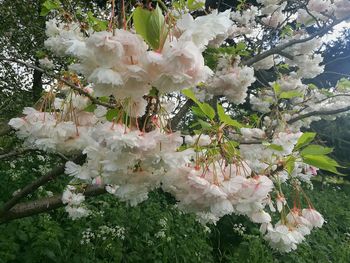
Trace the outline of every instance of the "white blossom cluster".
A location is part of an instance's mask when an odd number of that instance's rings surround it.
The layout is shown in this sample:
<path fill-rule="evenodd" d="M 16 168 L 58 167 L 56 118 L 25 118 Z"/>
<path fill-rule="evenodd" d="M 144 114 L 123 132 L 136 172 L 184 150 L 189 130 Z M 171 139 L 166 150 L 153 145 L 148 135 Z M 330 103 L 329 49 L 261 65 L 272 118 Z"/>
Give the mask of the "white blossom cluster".
<path fill-rule="evenodd" d="M 89 138 L 87 135 L 97 119 L 94 114 L 83 111 L 81 111 L 75 115 L 73 119 L 68 121 L 63 121 L 57 120 L 57 115 L 53 113 L 37 111 L 36 109 L 27 107 L 23 110 L 24 117 L 11 119 L 9 123 L 13 128 L 17 130 L 17 136 L 20 138 L 25 139 L 24 143 L 25 145 L 47 151 L 53 151 L 70 154 L 76 153 L 84 149 L 89 143 Z M 73 120 L 80 120 L 78 123 Z"/>
<path fill-rule="evenodd" d="M 89 32 L 89 37 L 83 37 L 79 27 L 74 24 L 64 26 L 58 25 L 56 20 L 47 21 L 47 34 L 49 38 L 45 41 L 46 46 L 60 54 L 73 55 L 81 61 L 70 67 L 83 75 L 93 84 L 94 94 L 98 96 L 105 96 L 114 95 L 117 99 L 129 98 L 139 100 L 150 91 L 151 87 L 155 87 L 162 93 L 170 92 L 193 86 L 202 81 L 206 80 L 212 73 L 210 69 L 204 65 L 204 60 L 201 52 L 205 49 L 209 42 L 221 34 L 225 34 L 232 23 L 228 12 L 219 14 L 213 13 L 207 16 L 194 19 L 188 14 L 183 16 L 177 23 L 176 37 L 167 38 L 161 50 L 149 50 L 147 45 L 140 36 L 129 31 L 117 29 L 114 34 L 108 31 L 94 32 Z"/>
<path fill-rule="evenodd" d="M 255 28 L 257 24 L 255 20 L 257 15 L 259 14 L 258 8 L 254 6 L 252 6 L 247 9 L 242 11 L 233 11 L 231 14 L 231 19 L 236 23 L 232 26 L 231 30 L 231 34 L 232 38 L 234 36 L 241 35 L 245 34 L 245 35 L 253 33 L 253 29 Z"/>
<path fill-rule="evenodd" d="M 350 4 L 348 0 L 333 0 L 335 1 L 327 0 L 309 0 L 306 6 L 307 10 L 305 9 L 298 9 L 298 15 L 297 22 L 304 24 L 310 24 L 315 23 L 319 20 L 326 21 L 328 20 L 330 16 L 334 15 L 337 19 L 343 18 L 349 15 L 350 8 Z"/>
<path fill-rule="evenodd" d="M 247 66 L 239 66 L 240 58 L 241 57 L 231 58 L 230 57 L 226 58 L 222 57 L 219 61 L 217 69 L 214 76 L 212 78 L 208 83 L 207 90 L 210 93 L 216 95 L 223 95 L 227 97 L 230 101 L 236 104 L 240 104 L 244 103 L 247 96 L 248 87 L 255 81 L 254 73 L 254 69 Z M 233 60 L 234 62 L 230 61 Z"/>
<path fill-rule="evenodd" d="M 65 210 L 73 220 L 88 216 L 90 212 L 87 208 L 86 209 L 82 203 L 83 203 L 85 199 L 84 195 L 80 193 L 75 193 L 76 189 L 77 188 L 71 185 L 68 185 L 65 191 L 63 192 L 62 199 L 63 204 L 66 204 Z"/>
<path fill-rule="evenodd" d="M 174 196 L 178 202 L 177 206 L 181 211 L 195 213 L 201 223 L 216 223 L 221 217 L 234 213 L 247 216 L 252 222 L 261 224 L 261 230 L 272 247 L 284 252 L 294 250 L 314 228 L 321 227 L 324 222 L 322 215 L 308 202 L 308 208 L 294 207 L 290 210 L 282 191 L 276 185 L 293 183 L 297 186 L 303 181 L 308 183 L 317 172 L 316 168 L 303 162 L 295 146 L 301 135 L 300 129 L 321 117 L 315 116 L 293 122 L 293 118 L 315 111 L 342 108 L 348 105 L 344 90 L 333 90 L 331 97 L 302 83 L 302 78 L 311 78 L 323 72 L 322 57 L 314 52 L 323 44 L 318 38 L 286 47 L 284 57 L 279 54 L 270 55 L 248 67 L 241 62 L 244 56 L 220 54 L 215 73 L 205 65 L 203 53 L 208 46 L 219 47 L 228 36 L 234 38 L 250 34 L 256 29 L 276 30 L 292 19 L 307 24 L 311 18 L 328 19 L 330 14 L 342 19 L 349 8 L 349 1 L 341 0 L 308 1 L 307 6 L 311 13 L 305 13 L 303 9 L 298 10 L 294 18 L 287 16 L 287 1 L 273 0 L 258 0 L 259 7 L 251 6 L 239 11 L 214 12 L 194 18 L 189 12 L 177 18 L 176 24 L 170 27 L 158 50 L 152 50 L 141 36 L 132 31 L 120 29 L 105 31 L 82 30 L 79 22 L 64 23 L 54 19 L 47 22 L 45 46 L 58 55 L 75 57 L 75 64 L 70 65 L 70 69 L 83 76 L 90 86 L 83 90 L 95 97 L 111 97 L 121 107 L 120 114 L 128 121 L 107 121 L 108 109 L 100 105 L 92 112 L 85 109 L 93 103 L 76 91 L 64 91 L 65 98 L 53 97 L 45 99 L 42 109 L 24 108 L 23 117 L 12 119 L 9 124 L 17 131 L 17 135 L 30 147 L 70 155 L 80 152 L 86 154 L 86 162 L 80 166 L 70 161 L 66 162 L 65 172 L 75 182 L 105 185 L 108 192 L 131 205 L 136 205 L 147 199 L 150 191 L 160 187 Z M 253 110 L 266 114 L 260 128 L 245 127 L 234 131 L 230 139 L 241 142 L 232 156 L 226 153 L 228 145 L 222 145 L 223 132 L 219 129 L 225 126 L 220 123 L 217 134 L 212 133 L 182 136 L 179 132 L 172 132 L 163 125 L 166 117 L 158 115 L 147 116 L 155 127 L 148 131 L 138 126 L 138 117 L 144 116 L 148 102 L 144 98 L 154 87 L 161 95 L 192 87 L 204 102 L 214 95 L 224 96 L 232 103 L 241 104 L 249 100 Z M 255 91 L 247 98 L 248 89 L 256 80 L 253 70 L 267 70 L 281 62 L 287 64 L 295 70 L 286 76 L 281 75 L 267 86 Z M 85 198 L 80 189 L 71 183 L 63 193 L 62 200 L 71 218 L 78 219 L 91 213 L 83 204 Z M 116 229 L 101 226 L 99 233 L 123 239 L 125 232 L 122 228 Z M 307 33 L 298 30 L 296 34 L 280 38 L 282 44 L 308 37 Z M 293 169 L 287 172 L 282 166 L 288 157 L 295 158 Z M 159 238 L 165 238 L 166 220 L 162 219 L 159 223 L 163 229 L 155 235 Z M 46 68 L 54 68 L 50 61 L 44 59 L 39 62 Z M 281 219 L 274 225 L 272 213 L 276 213 Z M 84 234 L 86 240 L 96 238 L 91 234 Z M 216 120 L 212 117 L 209 126 Z"/>
<path fill-rule="evenodd" d="M 302 83 L 302 79 L 300 78 L 299 74 L 295 72 L 291 72 L 289 75 L 285 75 L 280 78 L 276 82 L 270 83 L 270 87 L 260 90 L 255 95 L 251 95 L 249 99 L 253 110 L 263 113 L 270 113 L 274 106 L 275 108 L 277 105 L 282 112 L 283 119 L 287 122 L 302 115 L 317 112 L 321 112 L 332 111 L 345 108 L 349 105 L 348 98 L 350 90 L 346 88 L 341 89 L 337 87 L 329 90 L 324 90 L 311 87 Z M 315 115 L 311 114 L 308 118 L 304 118 L 287 125 L 283 124 L 285 129 L 287 129 L 291 132 L 298 132 L 301 127 L 309 127 L 312 122 L 324 119 L 332 120 L 339 116 L 346 114 L 346 112 L 335 115 Z M 277 119 L 272 120 L 267 115 L 264 119 L 265 127 L 276 127 L 280 125 Z M 284 103 L 277 97 L 283 93 L 286 94 L 292 94 L 291 98 L 288 99 L 288 103 Z M 277 84 L 279 88 L 279 95 L 273 89 Z"/>
<path fill-rule="evenodd" d="M 233 213 L 248 215 L 255 223 L 261 223 L 271 219 L 263 210 L 264 206 L 263 201 L 267 196 L 273 187 L 272 181 L 265 176 L 257 176 L 253 178 L 249 177 L 250 171 L 247 166 L 233 165 L 226 167 L 220 167 L 218 163 L 217 166 L 203 170 L 195 167 L 182 167 L 172 171 L 164 179 L 162 187 L 165 191 L 172 193 L 179 201 L 178 207 L 187 212 L 195 212 L 199 217 L 200 221 L 204 223 L 211 222 L 215 222 L 225 215 Z"/>
<path fill-rule="evenodd" d="M 274 227 L 270 224 L 262 224 L 260 231 L 261 230 L 264 234 L 267 230 L 267 233 L 264 238 L 268 241 L 271 247 L 283 252 L 289 252 L 296 249 L 298 244 L 305 240 L 305 236 L 309 235 L 311 230 L 314 228 L 319 228 L 323 226 L 324 220 L 321 214 L 312 208 L 308 208 L 301 211 L 297 209 L 293 209 L 286 217 L 283 223 L 280 220 Z"/>
<path fill-rule="evenodd" d="M 287 2 L 286 1 L 274 0 L 259 0 L 256 2 L 263 4 L 263 9 L 262 7 L 261 13 L 266 16 L 262 18 L 262 22 L 267 25 L 273 28 L 276 28 L 283 25 L 286 22 L 287 16 L 284 11 L 285 7 L 287 6 Z"/>
<path fill-rule="evenodd" d="M 95 126 L 90 138 L 89 144 L 83 152 L 87 154 L 87 162 L 82 166 L 77 165 L 72 162 L 66 163 L 66 173 L 82 180 L 92 181 L 97 179 L 108 185 L 107 190 L 110 193 L 115 195 L 122 200 L 129 202 L 132 205 L 136 205 L 148 198 L 148 193 L 159 186 L 162 178 L 167 170 L 172 166 L 176 167 L 189 161 L 186 152 L 176 152 L 176 149 L 182 144 L 182 139 L 178 133 L 167 134 L 161 133 L 159 129 L 146 133 L 135 130 L 131 131 L 127 127 L 123 125 L 106 122 L 106 123 Z"/>

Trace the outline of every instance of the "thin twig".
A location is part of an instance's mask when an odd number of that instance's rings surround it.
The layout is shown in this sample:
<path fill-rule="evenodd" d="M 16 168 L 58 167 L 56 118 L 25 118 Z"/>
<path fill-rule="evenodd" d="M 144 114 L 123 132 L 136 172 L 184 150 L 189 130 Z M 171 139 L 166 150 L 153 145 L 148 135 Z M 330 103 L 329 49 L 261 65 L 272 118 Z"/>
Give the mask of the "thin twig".
<path fill-rule="evenodd" d="M 309 41 L 318 36 L 322 36 L 324 35 L 331 29 L 336 25 L 348 19 L 350 19 L 350 16 L 347 17 L 342 19 L 336 20 L 331 24 L 305 38 L 301 39 L 294 39 L 288 42 L 279 45 L 253 57 L 247 60 L 242 62 L 242 64 L 249 66 L 250 66 L 259 61 L 271 55 L 277 54 L 282 51 L 288 47 Z"/>

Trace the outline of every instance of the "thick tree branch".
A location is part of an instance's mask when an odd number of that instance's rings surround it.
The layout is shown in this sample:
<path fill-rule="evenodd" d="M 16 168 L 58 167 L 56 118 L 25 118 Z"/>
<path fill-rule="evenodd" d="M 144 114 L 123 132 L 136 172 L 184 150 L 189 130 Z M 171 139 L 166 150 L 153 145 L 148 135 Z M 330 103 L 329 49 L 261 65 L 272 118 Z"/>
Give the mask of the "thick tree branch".
<path fill-rule="evenodd" d="M 55 168 L 45 175 L 38 178 L 34 181 L 27 185 L 17 193 L 8 201 L 4 204 L 0 211 L 0 217 L 14 206 L 23 198 L 29 194 L 33 192 L 38 188 L 46 183 L 55 179 L 60 175 L 64 173 L 65 168 L 65 164 Z M 85 162 L 86 156 L 84 155 L 79 155 L 72 161 L 78 164 L 81 164 Z"/>
<path fill-rule="evenodd" d="M 314 111 L 300 115 L 291 119 L 286 123 L 291 124 L 297 121 L 313 116 L 317 116 L 332 115 L 348 111 L 350 111 L 350 106 L 347 107 L 339 109 L 332 110 L 326 111 Z"/>
<path fill-rule="evenodd" d="M 316 32 L 305 38 L 299 39 L 294 39 L 288 42 L 279 45 L 253 57 L 252 58 L 242 62 L 242 64 L 249 66 L 250 66 L 259 61 L 272 55 L 281 53 L 286 48 L 291 46 L 309 41 L 316 37 L 324 35 L 336 25 L 346 20 L 350 19 L 350 15 L 348 17 L 334 21 L 329 25 Z"/>
<path fill-rule="evenodd" d="M 115 108 L 115 106 L 101 101 L 96 98 L 78 86 L 67 80 L 63 78 L 62 77 L 49 72 L 39 67 L 34 65 L 17 59 L 11 58 L 7 58 L 0 56 L 0 60 L 2 60 L 17 63 L 25 66 L 29 68 L 33 69 L 57 80 L 65 84 L 70 87 L 74 90 L 78 92 L 78 93 L 87 97 L 95 104 L 103 106 L 109 108 Z"/>
<path fill-rule="evenodd" d="M 0 216 L 0 224 L 2 224 L 12 220 L 26 217 L 34 215 L 56 209 L 63 206 L 62 199 L 62 195 L 58 195 L 56 196 L 50 197 L 28 202 L 18 204 L 13 207 L 5 213 Z M 103 185 L 90 185 L 86 187 L 84 194 L 86 198 L 100 195 L 106 193 L 105 186 Z"/>
<path fill-rule="evenodd" d="M 314 102 L 314 104 L 318 104 L 331 99 L 337 97 L 346 97 L 350 96 L 350 94 L 336 94 L 334 95 L 333 95 L 329 97 L 327 97 L 318 101 Z M 305 105 L 305 106 L 301 108 L 301 109 L 296 112 L 299 113 L 310 107 L 310 105 Z M 301 105 L 301 104 L 306 102 L 310 100 L 310 98 L 306 100 L 301 103 L 300 103 L 296 105 Z"/>

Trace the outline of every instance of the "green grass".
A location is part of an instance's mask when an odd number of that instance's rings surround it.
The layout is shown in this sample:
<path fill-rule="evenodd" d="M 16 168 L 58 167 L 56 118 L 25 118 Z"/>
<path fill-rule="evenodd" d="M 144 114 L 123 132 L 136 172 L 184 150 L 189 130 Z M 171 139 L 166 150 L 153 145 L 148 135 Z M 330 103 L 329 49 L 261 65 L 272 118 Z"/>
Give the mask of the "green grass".
<path fill-rule="evenodd" d="M 248 226 L 248 234 L 242 237 L 242 242 L 237 246 L 231 248 L 228 246 L 223 249 L 225 256 L 221 262 L 239 262 L 256 263 L 260 262 L 299 263 L 326 263 L 330 262 L 339 263 L 350 263 L 350 185 L 330 185 L 326 186 L 316 183 L 313 191 L 307 191 L 310 197 L 318 211 L 322 213 L 327 221 L 321 229 L 313 230 L 304 243 L 299 246 L 297 250 L 290 253 L 282 254 L 272 251 L 263 240 L 256 235 L 257 229 Z"/>

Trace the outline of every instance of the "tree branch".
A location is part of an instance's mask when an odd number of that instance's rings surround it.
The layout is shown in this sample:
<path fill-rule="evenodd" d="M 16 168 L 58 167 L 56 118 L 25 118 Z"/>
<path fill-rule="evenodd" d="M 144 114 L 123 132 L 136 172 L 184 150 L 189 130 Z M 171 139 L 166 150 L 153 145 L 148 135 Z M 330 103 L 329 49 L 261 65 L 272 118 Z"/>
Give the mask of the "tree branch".
<path fill-rule="evenodd" d="M 327 26 L 320 30 L 312 34 L 308 37 L 301 39 L 294 39 L 288 42 L 279 45 L 253 57 L 252 58 L 242 62 L 242 64 L 249 66 L 250 66 L 259 61 L 265 58 L 275 54 L 279 54 L 282 51 L 288 47 L 293 46 L 293 45 L 303 43 L 309 41 L 318 36 L 322 36 L 324 35 L 336 25 L 348 19 L 350 19 L 350 16 L 347 17 L 342 19 L 336 20 L 328 26 Z"/>
<path fill-rule="evenodd" d="M 55 179 L 60 175 L 64 173 L 65 168 L 65 164 L 51 170 L 50 172 L 45 175 L 38 178 L 34 181 L 27 185 L 17 193 L 9 200 L 6 202 L 0 210 L 0 217 L 14 206 L 23 198 L 34 191 L 38 188 L 46 183 Z M 81 154 L 75 158 L 74 158 L 73 162 L 80 164 L 84 163 L 86 156 Z"/>
<path fill-rule="evenodd" d="M 50 197 L 28 202 L 18 204 L 13 207 L 8 211 L 0 216 L 0 224 L 2 224 L 12 220 L 26 217 L 34 215 L 56 209 L 65 205 L 62 202 L 62 195 L 55 195 L 57 196 Z M 84 194 L 86 198 L 100 195 L 106 193 L 105 186 L 103 185 L 90 185 L 86 187 Z"/>
<path fill-rule="evenodd" d="M 350 106 L 347 107 L 339 109 L 332 110 L 326 111 L 314 111 L 300 115 L 291 119 L 286 123 L 291 124 L 297 121 L 313 116 L 317 116 L 332 115 L 348 111 L 350 110 Z"/>
<path fill-rule="evenodd" d="M 45 74 L 50 77 L 54 78 L 70 87 L 74 90 L 78 92 L 78 93 L 87 97 L 95 104 L 96 104 L 109 108 L 115 108 L 115 106 L 107 103 L 102 102 L 78 86 L 63 78 L 62 77 L 49 72 L 39 67 L 23 61 L 17 59 L 11 58 L 7 58 L 0 56 L 0 60 L 2 60 L 17 63 Z"/>

